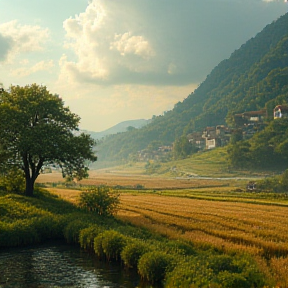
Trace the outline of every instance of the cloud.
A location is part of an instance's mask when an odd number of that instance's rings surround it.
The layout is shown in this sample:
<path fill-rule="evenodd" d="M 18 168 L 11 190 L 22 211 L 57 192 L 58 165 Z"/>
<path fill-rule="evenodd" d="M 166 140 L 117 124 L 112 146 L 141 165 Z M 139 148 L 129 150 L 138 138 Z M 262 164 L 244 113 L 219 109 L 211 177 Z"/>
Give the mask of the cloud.
<path fill-rule="evenodd" d="M 30 25 L 24 25 L 20 24 L 17 20 L 12 20 L 14 21 L 7 22 L 0 25 L 0 42 L 2 45 L 4 41 L 4 48 L 1 47 L 0 54 L 0 59 L 10 61 L 12 61 L 17 54 L 24 53 L 39 51 L 42 51 L 44 43 L 49 39 L 49 29 L 44 29 L 37 25 L 34 26 Z"/>
<path fill-rule="evenodd" d="M 110 46 L 110 50 L 114 49 L 120 52 L 121 56 L 125 56 L 131 54 L 137 55 L 143 57 L 141 58 L 147 59 L 151 57 L 155 54 L 153 50 L 150 46 L 148 41 L 142 36 L 133 36 L 132 37 L 131 32 L 127 32 L 121 35 L 115 35 L 115 42 L 112 42 Z"/>
<path fill-rule="evenodd" d="M 31 67 L 22 67 L 17 69 L 13 69 L 12 73 L 10 73 L 14 76 L 20 77 L 24 77 L 28 76 L 37 72 L 44 71 L 48 71 L 55 66 L 53 60 L 50 60 L 46 61 L 41 61 L 37 63 Z M 29 64 L 30 63 L 24 60 L 23 59 L 22 64 L 25 65 Z"/>
<path fill-rule="evenodd" d="M 66 39 L 65 48 L 71 50 L 74 54 L 69 53 L 60 61 L 61 77 L 73 81 L 84 82 L 101 85 L 137 84 L 142 85 L 187 85 L 191 83 L 198 83 L 222 60 L 229 57 L 231 53 L 252 37 L 270 22 L 276 19 L 279 15 L 279 5 L 264 3 L 260 0 L 249 1 L 249 9 L 247 9 L 247 1 L 229 1 L 225 0 L 211 1 L 191 1 L 179 2 L 172 0 L 147 1 L 135 0 L 109 1 L 102 0 L 92 0 L 85 11 L 64 21 L 63 26 L 66 33 Z M 267 13 L 267 4 L 272 8 Z"/>
<path fill-rule="evenodd" d="M 4 36 L 0 34 L 0 61 L 4 61 L 6 59 L 9 52 L 12 49 L 13 41 L 12 39 L 8 37 L 4 37 Z"/>

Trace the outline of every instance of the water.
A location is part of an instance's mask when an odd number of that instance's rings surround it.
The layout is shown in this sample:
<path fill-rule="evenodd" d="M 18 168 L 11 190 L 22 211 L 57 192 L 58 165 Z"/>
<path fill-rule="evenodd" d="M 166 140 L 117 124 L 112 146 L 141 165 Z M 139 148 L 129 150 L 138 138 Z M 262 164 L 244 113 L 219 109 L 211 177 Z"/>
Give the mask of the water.
<path fill-rule="evenodd" d="M 33 247 L 0 250 L 0 288 L 56 288 L 60 287 L 79 288 L 134 288 L 150 288 L 153 286 L 141 283 L 137 274 L 126 270 L 118 265 L 101 261 L 79 248 L 61 243 L 52 243 Z"/>

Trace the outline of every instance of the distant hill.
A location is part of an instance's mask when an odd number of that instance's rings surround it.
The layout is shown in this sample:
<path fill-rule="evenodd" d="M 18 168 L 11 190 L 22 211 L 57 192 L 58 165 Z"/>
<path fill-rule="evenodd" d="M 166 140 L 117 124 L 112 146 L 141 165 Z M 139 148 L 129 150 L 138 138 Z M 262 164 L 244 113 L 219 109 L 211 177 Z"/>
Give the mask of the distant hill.
<path fill-rule="evenodd" d="M 127 159 L 129 155 L 147 147 L 152 141 L 165 145 L 170 144 L 183 134 L 187 134 L 193 131 L 198 131 L 208 126 L 213 126 L 221 124 L 228 124 L 233 127 L 233 114 L 267 108 L 269 114 L 272 119 L 272 111 L 276 104 L 284 104 L 288 102 L 288 12 L 276 21 L 268 25 L 258 34 L 244 44 L 228 58 L 219 63 L 195 91 L 188 96 L 183 102 L 177 102 L 172 110 L 153 118 L 151 123 L 140 129 L 106 137 L 105 141 L 98 146 L 99 161 L 111 159 Z"/>
<path fill-rule="evenodd" d="M 91 135 L 91 137 L 95 139 L 95 140 L 99 140 L 104 137 L 108 135 L 111 135 L 123 132 L 126 132 L 129 127 L 132 127 L 138 129 L 146 125 L 151 122 L 151 120 L 139 119 L 135 120 L 129 120 L 121 122 L 112 127 L 100 132 L 95 132 L 84 130 L 81 131 Z"/>

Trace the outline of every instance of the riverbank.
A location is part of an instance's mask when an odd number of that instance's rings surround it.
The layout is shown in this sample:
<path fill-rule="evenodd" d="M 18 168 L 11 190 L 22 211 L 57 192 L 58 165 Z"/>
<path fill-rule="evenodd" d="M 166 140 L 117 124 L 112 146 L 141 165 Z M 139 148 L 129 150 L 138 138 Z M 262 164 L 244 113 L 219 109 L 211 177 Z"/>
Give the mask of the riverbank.
<path fill-rule="evenodd" d="M 276 281 L 257 261 L 249 255 L 233 251 L 227 253 L 210 245 L 199 247 L 194 246 L 191 242 L 180 239 L 169 240 L 158 233 L 152 233 L 148 229 L 137 227 L 113 218 L 104 218 L 81 210 L 75 205 L 53 195 L 44 190 L 38 190 L 33 198 L 28 198 L 18 194 L 9 194 L 4 191 L 0 191 L 0 210 L 1 214 L 0 225 L 0 248 L 18 246 L 43 242 L 53 239 L 64 239 L 69 243 L 74 243 L 92 252 L 104 261 L 116 261 L 131 269 L 136 269 L 141 277 L 153 283 L 162 283 L 163 287 L 207 287 L 248 287 L 272 287 L 276 285 Z"/>

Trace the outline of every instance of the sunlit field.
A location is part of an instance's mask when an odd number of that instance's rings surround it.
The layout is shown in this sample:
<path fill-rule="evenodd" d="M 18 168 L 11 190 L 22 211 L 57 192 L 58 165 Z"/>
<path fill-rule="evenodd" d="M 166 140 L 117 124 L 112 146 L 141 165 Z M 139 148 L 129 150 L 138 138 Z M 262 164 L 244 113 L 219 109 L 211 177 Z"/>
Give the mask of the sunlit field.
<path fill-rule="evenodd" d="M 239 199 L 240 202 L 235 202 L 231 199 L 227 201 L 218 201 L 214 198 L 215 201 L 183 198 L 157 195 L 133 194 L 121 194 L 121 206 L 117 217 L 134 225 L 144 227 L 154 232 L 159 233 L 173 239 L 184 239 L 189 241 L 198 247 L 206 249 L 212 247 L 225 253 L 231 254 L 241 252 L 250 254 L 254 257 L 265 274 L 269 277 L 272 275 L 283 285 L 278 287 L 288 287 L 288 240 L 288 201 L 283 201 L 274 206 L 272 203 L 264 205 L 255 200 L 256 204 L 244 203 Z M 248 199 L 242 199 L 244 202 Z"/>
<path fill-rule="evenodd" d="M 120 206 L 116 216 L 119 219 L 137 226 L 146 228 L 152 232 L 163 235 L 174 240 L 180 239 L 188 241 L 200 249 L 215 249 L 231 255 L 235 253 L 247 253 L 255 259 L 267 277 L 276 279 L 282 285 L 278 287 L 288 287 L 288 199 L 287 194 L 279 194 L 247 192 L 245 188 L 245 181 L 229 181 L 196 179 L 192 180 L 167 179 L 146 176 L 120 175 L 109 178 L 109 173 L 99 174 L 94 173 L 91 179 L 85 180 L 90 185 L 105 184 L 111 186 L 119 185 L 132 187 L 138 184 L 144 185 L 146 189 L 119 189 L 120 197 Z M 80 191 L 73 189 L 60 189 L 52 186 L 49 191 L 73 202 L 77 202 Z M 51 181 L 57 179 L 51 177 Z"/>
<path fill-rule="evenodd" d="M 191 178 L 191 179 L 183 177 L 184 178 L 168 177 L 158 177 L 146 175 L 136 175 L 126 171 L 126 173 L 119 171 L 103 171 L 93 170 L 89 172 L 89 178 L 81 180 L 78 184 L 85 185 L 98 185 L 117 186 L 134 188 L 140 185 L 144 188 L 153 189 L 166 189 L 185 188 L 214 187 L 229 186 L 232 182 L 231 180 L 203 179 Z M 55 173 L 42 174 L 37 178 L 37 183 L 43 183 L 52 185 L 53 183 L 58 185 L 65 182 L 62 177 L 62 174 L 58 172 L 53 172 Z"/>

